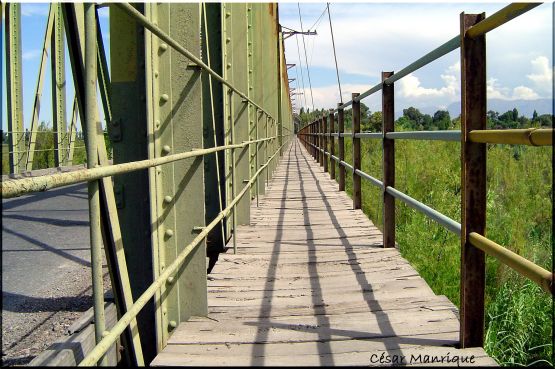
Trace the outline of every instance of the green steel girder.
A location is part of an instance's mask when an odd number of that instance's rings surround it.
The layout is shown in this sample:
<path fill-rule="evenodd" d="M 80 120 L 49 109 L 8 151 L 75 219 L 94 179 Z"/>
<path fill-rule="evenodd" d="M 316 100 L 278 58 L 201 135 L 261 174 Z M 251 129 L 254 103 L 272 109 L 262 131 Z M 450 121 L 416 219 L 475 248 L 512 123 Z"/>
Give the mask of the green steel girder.
<path fill-rule="evenodd" d="M 190 61 L 150 33 L 146 39 L 146 72 L 148 123 L 148 147 L 149 157 L 158 157 L 203 147 L 203 119 L 201 69 L 189 66 Z M 152 223 L 151 228 L 154 258 L 154 277 L 158 276 L 197 235 L 198 227 L 205 226 L 204 203 L 204 169 L 203 156 L 188 160 L 180 161 L 154 168 L 149 171 L 150 204 Z M 194 315 L 203 316 L 207 315 L 206 250 L 203 241 L 188 257 L 179 271 L 160 291 L 156 299 L 156 309 L 158 348 L 163 347 L 172 332 L 179 324 Z M 201 7 L 198 3 L 173 4 L 163 3 L 146 4 L 146 15 L 176 41 L 195 55 L 200 56 L 201 47 L 199 38 Z"/>
<path fill-rule="evenodd" d="M 202 73 L 203 107 L 203 138 L 204 148 L 208 148 L 225 145 L 224 138 L 224 129 L 223 100 L 221 84 L 208 73 Z M 224 207 L 226 190 L 225 183 L 225 152 L 218 152 L 204 157 L 205 195 L 205 220 L 206 224 L 211 222 Z M 202 48 L 202 61 L 220 75 L 222 74 L 222 62 L 221 55 L 222 51 L 221 36 L 221 5 L 216 3 L 203 3 L 202 10 L 203 11 L 201 32 Z M 213 267 L 218 258 L 219 253 L 224 251 L 226 242 L 225 235 L 226 222 L 222 221 L 220 226 L 213 229 L 209 234 L 206 241 L 207 253 L 209 260 L 208 272 Z"/>
<path fill-rule="evenodd" d="M 67 138 L 66 105 L 66 95 L 65 60 L 64 29 L 62 8 L 59 3 L 52 3 L 54 18 L 53 30 L 51 34 L 51 71 L 52 81 L 51 85 L 52 91 L 52 111 L 54 135 L 54 166 L 59 167 L 67 164 L 64 159 L 67 148 Z"/>
<path fill-rule="evenodd" d="M 49 12 L 43 44 L 41 60 L 39 68 L 39 73 L 35 93 L 35 98 L 33 106 L 33 110 L 31 124 L 26 162 L 26 170 L 31 171 L 33 167 L 34 152 L 35 148 L 40 110 L 41 100 L 43 88 L 44 76 L 46 68 L 47 60 L 50 48 L 50 42 L 55 15 L 54 8 L 55 7 L 52 3 L 49 8 Z"/>
<path fill-rule="evenodd" d="M 23 117 L 23 89 L 22 80 L 21 17 L 21 4 L 13 3 L 5 3 L 6 71 L 7 99 L 7 107 L 9 150 L 9 162 L 10 172 L 15 174 L 20 173 L 25 170 L 25 137 Z"/>

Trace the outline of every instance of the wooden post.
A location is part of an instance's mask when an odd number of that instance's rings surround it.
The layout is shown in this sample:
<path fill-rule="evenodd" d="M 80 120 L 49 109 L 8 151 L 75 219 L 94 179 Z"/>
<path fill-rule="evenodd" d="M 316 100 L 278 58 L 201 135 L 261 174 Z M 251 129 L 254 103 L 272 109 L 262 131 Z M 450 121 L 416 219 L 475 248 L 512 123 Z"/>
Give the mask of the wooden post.
<path fill-rule="evenodd" d="M 345 160 L 344 149 L 345 149 L 344 142 L 344 137 L 340 136 L 344 133 L 344 109 L 340 107 L 342 105 L 338 102 L 338 135 L 339 133 L 338 142 L 338 149 L 339 161 L 338 165 L 339 173 L 339 191 L 345 191 L 345 167 L 340 163 Z"/>
<path fill-rule="evenodd" d="M 324 136 L 322 136 L 323 148 L 324 152 L 322 153 L 323 157 L 323 160 L 324 172 L 328 172 L 328 157 L 326 153 L 327 152 L 329 152 L 328 143 L 328 138 L 327 133 L 328 135 L 327 116 L 323 114 L 322 119 L 322 129 Z"/>
<path fill-rule="evenodd" d="M 321 150 L 325 150 L 324 143 L 324 138 L 323 134 L 325 133 L 324 128 L 323 116 L 318 119 L 319 133 L 320 135 L 318 136 L 319 140 L 318 139 L 319 143 L 318 145 Z M 325 166 L 324 165 L 325 156 L 323 152 L 324 151 L 319 151 L 320 162 L 319 160 L 319 162 L 321 167 Z"/>
<path fill-rule="evenodd" d="M 382 107 L 383 125 L 382 129 L 383 133 L 383 221 L 383 247 L 387 248 L 391 247 L 395 247 L 395 198 L 385 191 L 388 186 L 395 187 L 395 140 L 386 138 L 386 133 L 394 131 L 394 84 L 384 84 L 382 88 Z M 393 72 L 382 72 L 382 82 L 393 74 Z"/>
<path fill-rule="evenodd" d="M 485 35 L 474 38 L 465 37 L 465 31 L 485 18 L 485 14 L 467 14 L 461 13 L 461 73 L 462 87 L 461 96 L 461 182 L 462 194 L 461 213 L 462 217 L 461 226 L 461 265 L 460 342 L 462 347 L 483 347 L 484 323 L 485 258 L 485 253 L 469 243 L 468 238 L 469 233 L 475 232 L 485 236 L 486 214 L 486 144 L 468 142 L 468 133 L 472 130 L 481 130 L 486 129 L 486 52 Z"/>
<path fill-rule="evenodd" d="M 320 148 L 320 137 L 319 135 L 320 131 L 320 127 L 319 120 L 316 120 L 314 123 L 316 136 L 315 137 L 315 146 L 316 144 L 315 153 L 317 163 L 320 163 L 320 153 L 318 149 Z"/>
<path fill-rule="evenodd" d="M 362 201 L 361 196 L 361 177 L 354 172 L 361 169 L 361 155 L 360 138 L 356 138 L 354 134 L 360 133 L 360 103 L 354 99 L 361 94 L 358 93 L 352 93 L 352 127 L 353 141 L 352 145 L 353 149 L 353 209 L 360 209 Z"/>
<path fill-rule="evenodd" d="M 332 156 L 335 155 L 335 141 L 334 136 L 330 135 L 330 146 L 329 150 L 330 152 L 330 179 L 335 179 L 335 169 L 336 163 Z M 329 130 L 330 134 L 333 134 L 335 129 L 334 124 L 334 115 L 333 110 L 330 110 L 329 119 Z"/>

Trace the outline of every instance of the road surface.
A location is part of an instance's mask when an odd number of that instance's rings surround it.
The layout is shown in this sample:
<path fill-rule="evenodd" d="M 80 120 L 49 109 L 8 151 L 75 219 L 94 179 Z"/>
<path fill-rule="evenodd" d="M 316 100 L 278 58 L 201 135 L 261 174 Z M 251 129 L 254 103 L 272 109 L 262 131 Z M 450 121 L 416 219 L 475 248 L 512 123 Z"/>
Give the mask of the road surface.
<path fill-rule="evenodd" d="M 25 364 L 59 337 L 65 334 L 68 326 L 84 311 L 92 306 L 91 291 L 90 252 L 87 189 L 87 184 L 79 184 L 2 201 L 2 365 Z"/>

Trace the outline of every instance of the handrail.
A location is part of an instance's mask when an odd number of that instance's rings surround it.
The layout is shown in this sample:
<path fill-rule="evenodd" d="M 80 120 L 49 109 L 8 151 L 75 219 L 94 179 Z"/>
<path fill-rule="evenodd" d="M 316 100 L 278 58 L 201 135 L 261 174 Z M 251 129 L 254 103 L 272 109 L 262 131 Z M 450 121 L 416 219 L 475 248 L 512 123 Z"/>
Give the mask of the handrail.
<path fill-rule="evenodd" d="M 546 292 L 555 295 L 554 281 L 552 273 L 519 255 L 509 250 L 481 235 L 472 231 L 469 235 L 469 239 L 470 243 L 514 270 L 518 273 L 528 278 L 537 284 Z"/>
<path fill-rule="evenodd" d="M 72 184 L 91 181 L 106 177 L 135 171 L 169 163 L 193 157 L 202 156 L 224 150 L 242 148 L 248 145 L 277 138 L 275 136 L 267 138 L 243 142 L 243 143 L 215 147 L 207 149 L 199 149 L 177 154 L 169 155 L 162 157 L 95 168 L 78 170 L 73 172 L 59 173 L 37 177 L 24 178 L 18 179 L 10 179 L 0 182 L 0 189 L 2 194 L 2 198 L 12 198 L 33 192 L 37 192 Z M 169 147 L 165 149 L 169 152 Z"/>
<path fill-rule="evenodd" d="M 260 174 L 287 143 L 283 143 L 276 151 L 257 171 L 245 185 L 241 191 L 230 203 L 230 204 L 215 217 L 210 224 L 205 227 L 177 256 L 173 262 L 169 265 L 166 268 L 141 295 L 103 338 L 79 364 L 78 366 L 90 366 L 95 365 L 98 361 L 109 349 L 146 304 L 171 276 L 176 272 L 187 257 L 207 236 L 210 231 L 226 216 L 230 213 L 235 206 L 247 192 Z"/>
<path fill-rule="evenodd" d="M 517 129 L 495 130 L 474 130 L 469 132 L 468 138 L 471 142 L 499 144 L 518 144 L 534 146 L 547 146 L 552 145 L 552 138 L 555 130 L 551 128 L 530 128 L 528 129 Z"/>
<path fill-rule="evenodd" d="M 477 24 L 473 26 L 466 31 L 466 36 L 473 38 L 480 36 L 504 24 L 513 19 L 538 6 L 543 3 L 512 3 L 493 14 Z"/>

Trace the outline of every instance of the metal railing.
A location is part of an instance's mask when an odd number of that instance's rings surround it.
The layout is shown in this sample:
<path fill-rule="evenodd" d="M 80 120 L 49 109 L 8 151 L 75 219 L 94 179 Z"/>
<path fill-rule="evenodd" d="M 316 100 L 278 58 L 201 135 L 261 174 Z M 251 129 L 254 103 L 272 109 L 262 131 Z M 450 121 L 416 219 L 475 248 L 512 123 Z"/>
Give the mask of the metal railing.
<path fill-rule="evenodd" d="M 91 4 L 84 4 L 84 49 L 81 54 L 83 71 L 81 80 L 73 80 L 77 84 L 82 83 L 84 94 L 75 98 L 84 108 L 83 124 L 86 129 L 87 169 L 28 178 L 3 180 L 0 185 L 2 198 L 10 198 L 73 184 L 87 182 L 89 187 L 89 209 L 91 240 L 91 249 L 96 346 L 82 360 L 79 366 L 105 365 L 104 355 L 128 327 L 132 332 L 131 348 L 136 364 L 141 366 L 145 364 L 137 329 L 137 316 L 153 296 L 167 284 L 175 284 L 175 275 L 189 255 L 193 253 L 213 229 L 229 217 L 233 216 L 233 242 L 236 251 L 236 224 L 235 217 L 237 204 L 253 186 L 258 186 L 259 176 L 265 172 L 268 179 L 269 167 L 274 167 L 277 159 L 292 136 L 291 129 L 277 118 L 282 117 L 282 106 L 278 107 L 279 117 L 274 116 L 245 93 L 239 89 L 166 33 L 146 16 L 127 3 Z M 248 107 L 253 107 L 257 122 L 264 117 L 267 130 L 262 134 L 256 133 L 256 139 L 237 143 L 233 130 L 235 117 L 230 113 L 227 118 L 230 122 L 230 144 L 194 150 L 169 155 L 171 148 L 163 145 L 161 157 L 112 165 L 103 165 L 99 160 L 102 156 L 104 142 L 96 142 L 98 135 L 96 88 L 97 81 L 103 78 L 97 69 L 102 67 L 103 61 L 97 58 L 99 48 L 96 9 L 103 6 L 112 6 L 121 9 L 133 20 L 164 42 L 175 51 L 187 58 L 191 65 L 209 75 L 211 88 L 213 79 L 228 89 L 226 98 L 232 99 L 235 93 Z M 160 275 L 154 277 L 152 284 L 134 301 L 130 298 L 127 271 L 119 270 L 125 277 L 123 314 L 114 327 L 107 331 L 105 326 L 102 278 L 102 248 L 100 194 L 106 178 L 155 167 L 170 163 L 217 153 L 223 151 L 230 151 L 232 159 L 230 164 L 232 196 L 224 209 L 220 206 L 220 211 L 206 227 L 199 227 L 200 233 L 178 253 L 173 261 L 161 269 Z M 236 149 L 247 148 L 255 146 L 256 170 L 244 185 L 239 192 L 235 182 L 239 180 L 235 173 L 236 162 L 234 153 Z M 266 156 L 258 162 L 258 150 L 263 142 Z M 214 122 L 214 100 L 210 89 L 211 118 Z M 102 96 L 105 110 L 110 103 L 109 95 Z M 282 72 L 278 71 L 278 83 Z M 283 87 L 286 96 L 288 87 Z M 282 101 L 278 95 L 278 104 Z M 282 42 L 280 34 L 277 39 Z M 283 114 L 292 115 L 290 111 Z"/>
<path fill-rule="evenodd" d="M 484 252 L 537 284 L 546 292 L 555 295 L 553 273 L 484 237 L 485 230 L 486 158 L 485 144 L 515 144 L 535 146 L 552 145 L 553 129 L 542 128 L 493 130 L 486 130 L 485 34 L 495 28 L 539 5 L 538 3 L 510 4 L 484 20 L 481 15 L 461 14 L 461 34 L 455 37 L 398 72 L 382 72 L 382 82 L 361 94 L 354 94 L 351 100 L 329 110 L 329 114 L 322 117 L 300 129 L 298 136 L 306 148 L 327 172 L 328 158 L 337 162 L 339 169 L 339 191 L 345 191 L 345 167 L 353 174 L 353 205 L 355 209 L 361 207 L 361 196 L 360 177 L 383 191 L 383 227 L 384 247 L 395 247 L 395 222 L 394 199 L 400 200 L 433 220 L 461 238 L 462 255 L 461 264 L 461 318 L 460 339 L 462 347 L 483 346 L 485 270 Z M 462 102 L 461 113 L 461 130 L 394 132 L 393 91 L 394 82 L 448 53 L 462 46 L 461 59 Z M 450 218 L 400 191 L 395 188 L 395 159 L 394 142 L 399 139 L 452 141 L 461 143 L 462 163 L 461 167 L 462 189 L 462 224 Z M 359 139 L 381 139 L 383 143 L 383 181 L 361 171 L 361 155 Z M 360 132 L 360 100 L 382 90 L 382 132 Z M 344 146 L 344 137 L 353 138 L 353 166 L 345 162 Z M 344 132 L 344 109 L 352 105 L 352 132 Z M 338 121 L 339 129 L 335 132 L 333 124 L 326 125 L 326 119 L 331 122 Z M 336 180 L 335 165 L 331 165 L 330 177 Z M 334 155 L 336 136 L 338 140 L 339 156 Z"/>

